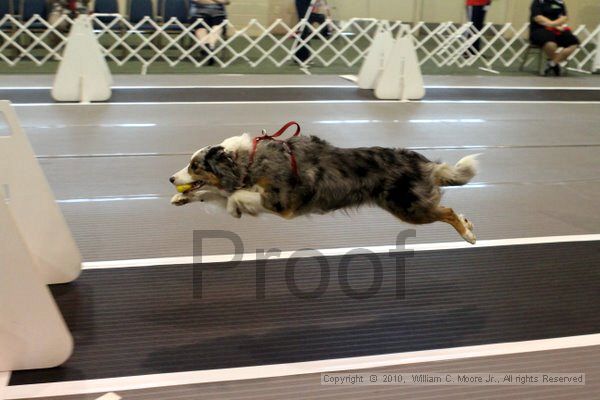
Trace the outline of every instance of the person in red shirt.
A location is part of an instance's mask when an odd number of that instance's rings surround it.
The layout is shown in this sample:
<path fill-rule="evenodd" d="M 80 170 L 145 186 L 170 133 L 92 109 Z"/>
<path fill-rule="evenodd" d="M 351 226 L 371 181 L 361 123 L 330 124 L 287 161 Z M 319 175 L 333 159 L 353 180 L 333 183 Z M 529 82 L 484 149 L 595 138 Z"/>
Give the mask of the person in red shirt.
<path fill-rule="evenodd" d="M 473 23 L 473 27 L 479 32 L 484 26 L 485 18 L 488 8 L 491 3 L 491 0 L 466 0 L 467 16 L 469 20 Z M 477 39 L 472 46 L 467 54 L 468 55 L 476 54 L 480 49 L 480 39 Z"/>

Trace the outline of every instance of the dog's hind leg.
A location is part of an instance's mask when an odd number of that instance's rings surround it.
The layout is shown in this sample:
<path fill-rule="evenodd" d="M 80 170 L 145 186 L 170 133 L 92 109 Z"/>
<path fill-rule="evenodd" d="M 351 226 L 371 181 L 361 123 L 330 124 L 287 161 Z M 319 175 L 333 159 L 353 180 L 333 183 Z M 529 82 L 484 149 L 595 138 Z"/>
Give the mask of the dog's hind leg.
<path fill-rule="evenodd" d="M 427 224 L 440 221 L 450 224 L 461 236 L 464 240 L 472 244 L 476 243 L 476 237 L 473 231 L 473 224 L 461 214 L 456 214 L 452 208 L 437 206 L 431 209 L 416 207 L 411 207 L 407 210 L 388 206 L 384 208 L 403 221 L 413 224 Z"/>
<path fill-rule="evenodd" d="M 438 207 L 435 213 L 439 215 L 439 221 L 445 222 L 453 226 L 455 229 L 461 236 L 464 240 L 472 244 L 476 244 L 476 237 L 473 231 L 474 226 L 470 221 L 461 214 L 456 214 L 452 208 L 442 207 Z"/>
<path fill-rule="evenodd" d="M 377 204 L 403 221 L 413 224 L 427 224 L 439 221 L 448 223 L 453 226 L 463 239 L 472 244 L 476 243 L 476 237 L 473 231 L 473 224 L 463 216 L 455 213 L 453 209 L 439 205 L 442 195 L 439 187 L 433 185 L 428 177 L 420 177 L 424 179 L 415 179 L 411 182 L 405 178 L 394 181 L 387 192 L 377 200 Z"/>

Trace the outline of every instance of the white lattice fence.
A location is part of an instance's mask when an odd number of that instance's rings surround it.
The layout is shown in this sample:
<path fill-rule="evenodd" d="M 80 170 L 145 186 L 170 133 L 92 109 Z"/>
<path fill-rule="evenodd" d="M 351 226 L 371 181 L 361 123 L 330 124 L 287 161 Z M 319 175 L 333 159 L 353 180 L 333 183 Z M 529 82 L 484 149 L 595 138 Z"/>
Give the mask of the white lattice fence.
<path fill-rule="evenodd" d="M 594 66 L 593 67 L 594 59 L 599 49 L 597 48 L 598 38 L 600 35 L 600 25 L 591 31 L 585 26 L 581 24 L 574 32 L 581 42 L 580 48 L 570 58 L 571 69 L 582 72 L 589 73 L 593 72 Z"/>
<path fill-rule="evenodd" d="M 134 24 L 119 14 L 95 14 L 94 19 L 95 31 L 107 59 L 119 66 L 135 62 L 144 74 L 152 64 L 166 64 L 174 68 L 184 63 L 200 68 L 211 61 L 223 68 L 243 63 L 253 67 L 269 64 L 280 67 L 294 61 L 303 69 L 312 64 L 327 67 L 335 65 L 349 67 L 360 65 L 380 25 L 396 34 L 402 22 L 371 19 L 356 19 L 340 22 L 327 22 L 327 29 L 312 26 L 303 21 L 291 27 L 280 19 L 267 26 L 255 20 L 242 27 L 236 27 L 227 20 L 213 29 L 228 33 L 220 36 L 214 48 L 209 48 L 208 44 L 196 38 L 195 31 L 200 28 L 211 30 L 202 20 L 189 25 L 173 19 L 159 23 L 148 17 Z M 492 71 L 511 67 L 519 64 L 528 46 L 528 24 L 520 26 L 488 24 L 479 32 L 470 23 L 460 24 L 450 22 L 435 24 L 420 22 L 410 27 L 421 64 L 433 65 L 438 68 L 451 67 L 462 68 L 476 66 Z M 25 61 L 40 66 L 48 62 L 61 59 L 68 31 L 73 21 L 65 16 L 51 25 L 38 15 L 25 22 L 8 15 L 0 19 L 0 62 L 13 67 Z M 592 72 L 600 26 L 591 30 L 583 25 L 574 30 L 583 44 L 571 57 L 570 68 L 582 72 Z M 308 48 L 308 59 L 300 61 L 295 52 L 302 47 Z M 480 39 L 480 51 L 473 51 L 472 44 Z"/>

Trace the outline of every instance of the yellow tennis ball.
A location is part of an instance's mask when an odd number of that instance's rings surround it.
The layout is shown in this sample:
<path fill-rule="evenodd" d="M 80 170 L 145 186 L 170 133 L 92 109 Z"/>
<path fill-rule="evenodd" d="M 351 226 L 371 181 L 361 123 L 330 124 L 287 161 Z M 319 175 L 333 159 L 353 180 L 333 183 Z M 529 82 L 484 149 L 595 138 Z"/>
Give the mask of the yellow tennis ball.
<path fill-rule="evenodd" d="M 188 190 L 192 188 L 192 185 L 190 184 L 185 184 L 183 185 L 177 185 L 176 188 L 179 193 L 183 193 Z"/>

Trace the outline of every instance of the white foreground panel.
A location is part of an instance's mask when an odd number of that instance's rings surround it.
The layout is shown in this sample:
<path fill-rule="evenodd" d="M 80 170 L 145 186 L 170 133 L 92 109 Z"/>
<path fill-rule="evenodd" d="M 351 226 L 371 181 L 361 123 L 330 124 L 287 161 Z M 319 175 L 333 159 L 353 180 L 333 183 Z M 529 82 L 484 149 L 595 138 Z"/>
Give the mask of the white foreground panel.
<path fill-rule="evenodd" d="M 38 274 L 36 265 L 19 231 L 4 195 L 0 194 L 0 366 L 0 371 L 5 371 L 54 367 L 63 363 L 72 353 L 73 341 L 66 325 L 47 287 Z"/>
<path fill-rule="evenodd" d="M 592 71 L 593 72 L 600 70 L 600 31 L 599 31 L 596 38 L 596 53 L 593 66 Z"/>
<path fill-rule="evenodd" d="M 18 121 L 16 114 L 9 101 L 0 101 L 0 117 L 4 118 L 12 135 L 0 138 L 0 191 L 8 191 L 8 203 L 3 204 L 10 212 L 17 228 L 36 267 L 41 282 L 48 284 L 69 282 L 77 278 L 81 270 L 81 256 L 60 209 L 57 204 L 42 170 L 37 161 L 30 144 Z M 5 223 L 0 223 L 0 228 L 5 235 Z"/>
<path fill-rule="evenodd" d="M 57 72 L 52 91 L 52 97 L 58 101 L 79 101 L 85 103 L 93 101 L 105 101 L 111 98 L 112 79 L 111 74 L 96 37 L 93 32 L 92 19 L 86 15 L 80 15 L 75 21 L 69 34 L 63 57 Z"/>

